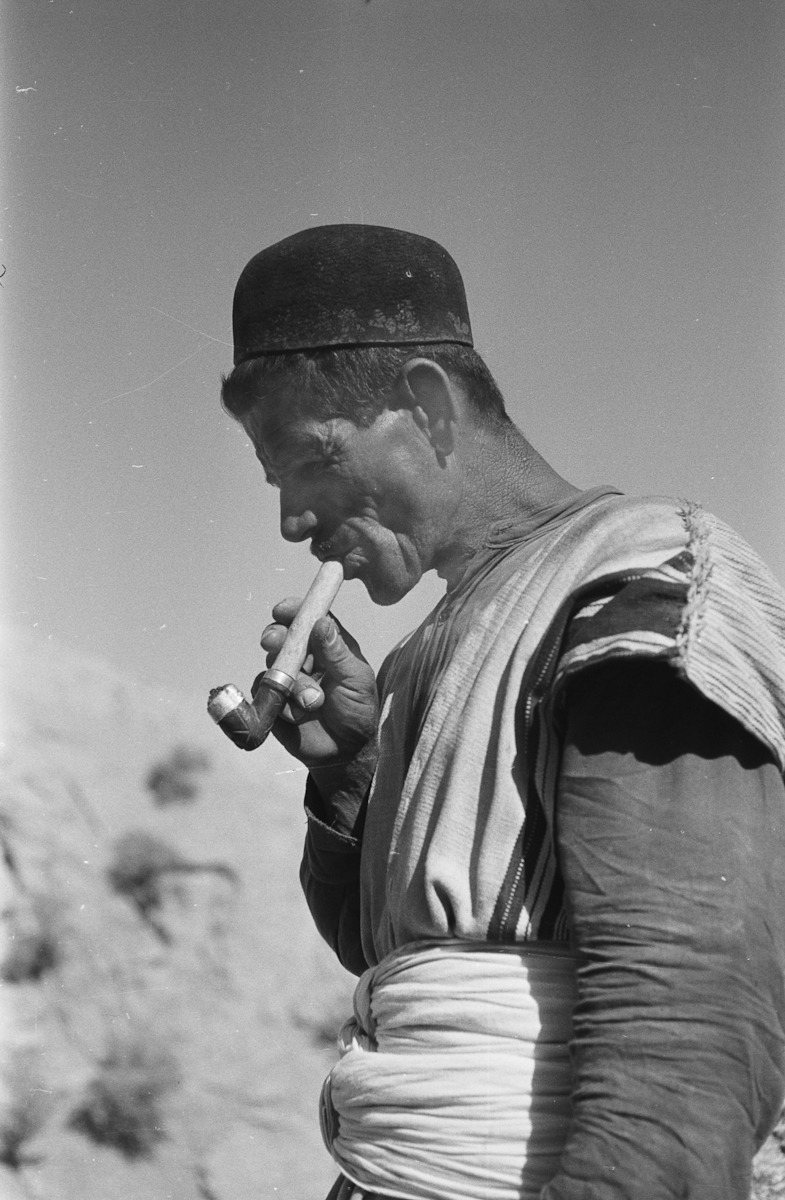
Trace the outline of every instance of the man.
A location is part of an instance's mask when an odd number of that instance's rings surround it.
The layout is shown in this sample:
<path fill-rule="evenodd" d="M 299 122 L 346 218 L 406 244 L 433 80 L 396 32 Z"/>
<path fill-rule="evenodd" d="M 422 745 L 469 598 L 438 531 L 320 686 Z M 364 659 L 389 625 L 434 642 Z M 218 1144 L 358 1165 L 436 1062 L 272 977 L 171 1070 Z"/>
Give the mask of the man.
<path fill-rule="evenodd" d="M 281 533 L 361 579 L 377 604 L 395 604 L 430 569 L 447 581 L 445 599 L 386 661 L 377 682 L 352 637 L 329 615 L 312 632 L 313 672 L 299 678 L 294 703 L 274 733 L 309 770 L 303 887 L 317 926 L 347 968 L 359 976 L 354 1019 L 322 1100 L 322 1132 L 344 1175 L 332 1194 L 558 1200 L 715 1200 L 749 1195 L 752 1156 L 779 1116 L 785 1084 L 785 602 L 771 576 L 739 537 L 693 503 L 627 498 L 610 486 L 581 491 L 557 475 L 509 420 L 497 387 L 473 347 L 463 285 L 450 255 L 430 240 L 396 230 L 350 225 L 308 229 L 256 255 L 239 278 L 234 307 L 235 369 L 224 382 L 223 405 L 245 426 L 270 483 L 280 489 Z M 262 641 L 273 662 L 298 602 L 279 604 Z"/>

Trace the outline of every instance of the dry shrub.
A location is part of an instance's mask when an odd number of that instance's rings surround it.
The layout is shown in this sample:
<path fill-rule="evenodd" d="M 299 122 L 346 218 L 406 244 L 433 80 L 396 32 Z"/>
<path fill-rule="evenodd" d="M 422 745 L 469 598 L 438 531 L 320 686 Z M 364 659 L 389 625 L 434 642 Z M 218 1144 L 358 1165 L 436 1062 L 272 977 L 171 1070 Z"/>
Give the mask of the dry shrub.
<path fill-rule="evenodd" d="M 151 1157 L 157 1143 L 166 1137 L 161 1109 L 161 1099 L 180 1084 L 180 1076 L 177 1060 L 164 1046 L 145 1043 L 137 1036 L 115 1045 L 99 1064 L 97 1074 L 90 1084 L 82 1101 L 70 1120 L 70 1126 L 99 1144 L 112 1147 L 129 1159 Z"/>
<path fill-rule="evenodd" d="M 61 958 L 58 931 L 57 906 L 49 897 L 41 896 L 19 902 L 8 914 L 8 948 L 0 968 L 0 980 L 6 983 L 20 983 L 37 981 L 45 974 L 56 967 Z"/>
<path fill-rule="evenodd" d="M 0 1163 L 17 1171 L 29 1161 L 25 1153 L 25 1146 L 40 1130 L 45 1123 L 52 1106 L 52 1090 L 46 1086 L 40 1067 L 40 1052 L 29 1046 L 15 1047 L 7 1054 L 2 1071 L 5 1096 L 0 1107 Z"/>
<path fill-rule="evenodd" d="M 107 872 L 110 884 L 116 892 L 130 899 L 138 908 L 143 916 L 148 919 L 153 911 L 161 905 L 160 876 L 167 871 L 180 868 L 185 864 L 185 859 L 176 849 L 157 837 L 143 830 L 125 832 L 116 842 L 114 858 Z"/>
<path fill-rule="evenodd" d="M 146 786 L 152 792 L 155 802 L 161 806 L 178 803 L 191 803 L 196 799 L 199 789 L 198 776 L 209 770 L 209 759 L 204 751 L 185 745 L 180 745 L 173 748 L 169 756 L 153 766 L 147 777 Z"/>

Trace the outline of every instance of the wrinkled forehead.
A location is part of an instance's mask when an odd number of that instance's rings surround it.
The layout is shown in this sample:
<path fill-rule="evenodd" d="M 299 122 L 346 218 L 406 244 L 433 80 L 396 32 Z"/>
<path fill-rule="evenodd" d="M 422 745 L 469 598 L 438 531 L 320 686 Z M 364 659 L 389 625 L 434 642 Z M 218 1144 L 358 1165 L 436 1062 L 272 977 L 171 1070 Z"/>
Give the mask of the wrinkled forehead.
<path fill-rule="evenodd" d="M 277 448 L 283 448 L 297 438 L 297 429 L 302 423 L 302 418 L 292 407 L 275 398 L 270 398 L 256 404 L 242 415 L 241 421 L 259 456 L 264 455 L 269 457 Z"/>
<path fill-rule="evenodd" d="M 243 403 L 238 417 L 248 433 L 267 431 L 272 432 L 303 417 L 317 417 L 317 403 L 309 397 L 309 390 L 302 371 L 298 371 L 294 363 L 290 369 L 279 357 L 272 370 L 255 371 L 249 378 L 238 380 L 238 387 Z M 266 360 L 261 363 L 266 369 Z"/>
<path fill-rule="evenodd" d="M 274 473 L 277 467 L 286 461 L 323 450 L 325 445 L 333 436 L 332 430 L 336 423 L 336 418 L 324 420 L 304 414 L 279 400 L 261 402 L 243 416 L 242 423 L 253 444 L 258 459 L 266 469 Z"/>

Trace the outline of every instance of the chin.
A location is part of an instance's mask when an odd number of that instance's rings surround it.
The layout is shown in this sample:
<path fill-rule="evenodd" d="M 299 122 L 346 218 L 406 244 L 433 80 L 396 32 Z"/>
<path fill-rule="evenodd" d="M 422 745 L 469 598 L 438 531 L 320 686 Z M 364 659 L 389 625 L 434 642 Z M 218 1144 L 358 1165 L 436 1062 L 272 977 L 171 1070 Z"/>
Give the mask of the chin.
<path fill-rule="evenodd" d="M 379 606 L 385 607 L 393 605 L 405 597 L 415 584 L 417 580 L 383 580 L 383 581 L 365 578 L 362 581 L 372 602 Z"/>

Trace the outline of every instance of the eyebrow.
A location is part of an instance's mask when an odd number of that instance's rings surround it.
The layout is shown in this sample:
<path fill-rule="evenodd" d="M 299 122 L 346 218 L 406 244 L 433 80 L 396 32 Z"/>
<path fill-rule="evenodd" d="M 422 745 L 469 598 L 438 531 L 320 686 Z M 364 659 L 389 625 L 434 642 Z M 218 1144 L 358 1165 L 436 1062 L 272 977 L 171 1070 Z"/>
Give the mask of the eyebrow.
<path fill-rule="evenodd" d="M 302 430 L 291 430 L 284 426 L 279 431 L 264 439 L 265 453 L 260 453 L 258 446 L 255 453 L 265 471 L 268 482 L 275 482 L 275 457 L 288 454 L 305 453 L 324 454 L 326 447 L 326 440 L 322 435 Z"/>
<path fill-rule="evenodd" d="M 280 434 L 274 434 L 266 439 L 265 443 L 273 454 L 324 451 L 325 441 L 323 437 L 317 434 L 300 430 L 294 431 L 284 428 Z"/>

